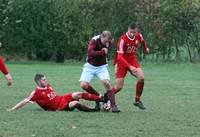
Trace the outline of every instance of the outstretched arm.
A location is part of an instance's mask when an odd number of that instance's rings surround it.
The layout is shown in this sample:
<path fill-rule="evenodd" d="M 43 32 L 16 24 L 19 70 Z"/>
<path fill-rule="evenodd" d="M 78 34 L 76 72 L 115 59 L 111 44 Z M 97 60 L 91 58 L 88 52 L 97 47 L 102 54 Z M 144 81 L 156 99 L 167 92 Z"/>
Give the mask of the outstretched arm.
<path fill-rule="evenodd" d="M 10 109 L 7 110 L 9 111 L 13 111 L 23 107 L 30 102 L 32 101 L 30 101 L 26 98 L 27 99 L 24 99 L 18 103 L 13 107 Z"/>
<path fill-rule="evenodd" d="M 4 62 L 3 57 L 0 56 L 0 72 L 1 70 L 3 74 L 4 74 L 7 81 L 8 86 L 11 86 L 12 84 L 12 78 L 9 72 L 8 71 L 8 70 Z"/>
<path fill-rule="evenodd" d="M 146 42 L 143 37 L 142 34 L 138 34 L 140 35 L 140 41 L 144 48 L 145 53 L 149 53 L 149 49 Z"/>

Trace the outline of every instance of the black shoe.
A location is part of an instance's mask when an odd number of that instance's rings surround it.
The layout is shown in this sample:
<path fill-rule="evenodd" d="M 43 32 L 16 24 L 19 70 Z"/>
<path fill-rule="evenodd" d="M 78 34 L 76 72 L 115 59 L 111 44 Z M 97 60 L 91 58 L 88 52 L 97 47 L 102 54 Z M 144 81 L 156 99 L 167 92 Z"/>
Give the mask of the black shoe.
<path fill-rule="evenodd" d="M 141 101 L 138 101 L 134 103 L 134 107 L 135 106 L 143 110 L 146 109 Z"/>
<path fill-rule="evenodd" d="M 95 108 L 91 108 L 93 109 L 90 109 L 86 112 L 98 112 L 100 111 Z"/>
<path fill-rule="evenodd" d="M 100 102 L 96 102 L 96 104 L 94 110 L 99 111 L 101 110 L 101 107 Z"/>
<path fill-rule="evenodd" d="M 119 107 L 116 106 L 111 108 L 111 112 L 116 113 L 122 112 L 117 108 Z"/>

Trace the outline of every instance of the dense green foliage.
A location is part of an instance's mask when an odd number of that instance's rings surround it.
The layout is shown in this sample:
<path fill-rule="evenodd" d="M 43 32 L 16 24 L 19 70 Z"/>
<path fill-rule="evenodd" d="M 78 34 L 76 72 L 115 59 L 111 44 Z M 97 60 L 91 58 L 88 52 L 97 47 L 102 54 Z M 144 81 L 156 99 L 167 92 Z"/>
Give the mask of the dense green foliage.
<path fill-rule="evenodd" d="M 5 47 L 3 51 L 11 56 L 19 55 L 27 57 L 30 59 L 51 60 L 61 62 L 65 59 L 75 59 L 80 60 L 85 59 L 87 43 L 90 38 L 95 35 L 106 29 L 112 31 L 115 39 L 115 44 L 110 57 L 113 57 L 117 41 L 120 35 L 124 33 L 127 29 L 128 24 L 133 21 L 137 22 L 143 35 L 147 41 L 152 53 L 145 57 L 145 56 L 140 48 L 138 55 L 140 59 L 144 59 L 152 61 L 157 61 L 161 60 L 168 61 L 200 61 L 200 19 L 199 15 L 200 7 L 200 0 L 114 0 L 0 0 L 0 39 L 3 43 Z"/>
<path fill-rule="evenodd" d="M 0 103 L 1 101 L 0 110 L 0 136 L 3 137 L 199 137 L 200 133 L 200 111 L 199 106 L 200 102 L 199 85 L 200 78 L 199 77 L 200 64 L 148 64 L 144 63 L 143 68 L 146 79 L 143 97 L 143 100 L 148 110 L 142 111 L 132 105 L 135 92 L 135 79 L 128 74 L 125 83 L 125 88 L 116 95 L 119 108 L 123 111 L 119 114 L 107 113 L 86 113 L 75 110 L 74 112 L 44 112 L 35 104 L 29 104 L 21 110 L 14 112 L 7 112 L 6 109 L 11 107 L 16 103 L 24 98 L 33 90 L 35 85 L 33 79 L 35 73 L 39 72 L 47 74 L 48 81 L 59 95 L 69 92 L 81 90 L 78 82 L 82 69 L 80 64 L 57 65 L 53 64 L 9 64 L 10 71 L 13 75 L 14 82 L 13 87 L 7 87 L 6 82 L 1 74 L 0 81 Z M 103 94 L 103 87 L 99 80 L 93 80 L 93 86 Z M 110 66 L 111 81 L 114 85 L 114 68 Z M 94 102 L 90 102 L 89 105 L 94 106 Z M 89 103 L 85 101 L 82 103 Z"/>

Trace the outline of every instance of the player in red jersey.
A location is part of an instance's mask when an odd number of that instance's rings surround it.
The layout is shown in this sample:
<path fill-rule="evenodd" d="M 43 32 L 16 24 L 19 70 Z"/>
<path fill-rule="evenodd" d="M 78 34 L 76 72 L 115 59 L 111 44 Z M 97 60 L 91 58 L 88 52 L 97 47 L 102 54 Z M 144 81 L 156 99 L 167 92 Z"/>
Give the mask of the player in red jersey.
<path fill-rule="evenodd" d="M 87 100 L 103 102 L 105 101 L 103 97 L 101 97 L 87 93 L 81 92 L 77 92 L 65 94 L 61 96 L 58 96 L 54 91 L 52 87 L 47 83 L 46 78 L 43 74 L 36 74 L 35 79 L 34 79 L 37 85 L 37 86 L 33 92 L 27 97 L 10 109 L 7 111 L 12 111 L 20 108 L 24 106 L 30 102 L 36 102 L 39 106 L 45 110 L 49 111 L 68 110 L 72 110 L 76 108 L 81 111 L 85 111 L 87 112 L 91 111 L 95 111 L 95 109 L 92 109 L 86 106 L 79 103 L 79 99 L 83 99 Z"/>
<path fill-rule="evenodd" d="M 131 23 L 128 27 L 128 31 L 120 37 L 120 38 L 117 45 L 117 54 L 114 60 L 115 67 L 116 83 L 115 87 L 113 87 L 114 94 L 120 91 L 123 87 L 124 83 L 124 79 L 127 73 L 127 71 L 129 71 L 131 75 L 135 76 L 137 79 L 136 88 L 136 92 L 135 101 L 134 105 L 140 108 L 141 109 L 145 109 L 145 108 L 140 98 L 141 98 L 142 93 L 144 85 L 144 76 L 141 68 L 140 65 L 137 60 L 136 55 L 136 51 L 138 47 L 138 45 L 139 41 L 142 45 L 144 49 L 145 53 L 149 53 L 149 48 L 148 48 L 146 43 L 142 36 L 138 31 L 137 26 L 133 23 Z"/>
<path fill-rule="evenodd" d="M 4 74 L 7 81 L 7 85 L 10 86 L 11 86 L 13 82 L 12 79 L 12 78 L 4 62 L 3 56 L 2 58 L 0 55 L 0 71 Z M 0 41 L 0 43 L 0 48 L 2 45 Z"/>

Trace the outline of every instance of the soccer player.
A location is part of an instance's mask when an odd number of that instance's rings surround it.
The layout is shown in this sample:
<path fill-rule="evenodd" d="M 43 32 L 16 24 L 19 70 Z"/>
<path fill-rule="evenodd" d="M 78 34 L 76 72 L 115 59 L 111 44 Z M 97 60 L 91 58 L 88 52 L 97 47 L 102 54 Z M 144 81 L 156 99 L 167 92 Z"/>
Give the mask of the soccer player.
<path fill-rule="evenodd" d="M 10 109 L 7 111 L 12 111 L 21 108 L 30 102 L 36 102 L 39 106 L 45 110 L 49 111 L 68 110 L 70 111 L 75 109 L 76 108 L 81 111 L 91 112 L 92 111 L 97 111 L 94 109 L 92 109 L 86 106 L 79 103 L 79 99 L 83 99 L 87 100 L 96 101 L 102 102 L 105 101 L 103 97 L 98 96 L 87 93 L 81 92 L 77 92 L 65 94 L 61 96 L 58 96 L 54 91 L 52 87 L 47 82 L 46 77 L 42 74 L 36 74 L 34 79 L 37 85 L 35 89 L 28 97 L 24 99 L 20 102 Z"/>
<path fill-rule="evenodd" d="M 11 86 L 13 82 L 12 79 L 12 78 L 4 62 L 3 56 L 2 58 L 0 55 L 0 71 L 4 74 L 7 81 L 7 85 L 10 86 Z M 2 44 L 0 41 L 0 46 L 1 48 Z"/>
<path fill-rule="evenodd" d="M 116 93 L 120 91 L 123 87 L 124 83 L 124 79 L 128 71 L 129 71 L 132 76 L 136 77 L 137 80 L 136 87 L 135 103 L 134 104 L 135 106 L 140 108 L 141 109 L 145 109 L 145 108 L 141 100 L 141 97 L 144 85 L 144 76 L 141 68 L 140 65 L 137 60 L 136 55 L 136 51 L 138 47 L 138 45 L 139 41 L 142 45 L 144 49 L 145 53 L 149 53 L 149 49 L 142 35 L 142 34 L 139 33 L 136 24 L 132 23 L 128 26 L 128 30 L 126 33 L 122 35 L 118 41 L 117 48 L 117 54 L 114 59 L 115 69 L 116 80 L 116 84 L 113 88 L 114 93 Z"/>
<path fill-rule="evenodd" d="M 92 87 L 90 83 L 94 76 L 98 77 L 100 79 L 104 86 L 107 92 L 106 91 L 106 95 L 110 101 L 111 105 L 111 111 L 113 112 L 117 112 L 121 111 L 117 108 L 117 106 L 115 102 L 115 98 L 110 82 L 110 76 L 109 76 L 107 60 L 108 48 L 112 45 L 114 41 L 112 38 L 111 32 L 109 31 L 103 31 L 101 34 L 94 37 L 89 41 L 87 53 L 87 63 L 85 63 L 83 69 L 82 74 L 80 78 L 80 84 L 81 88 L 92 94 L 99 96 L 99 93 Z M 95 108 L 100 110 L 100 105 L 97 101 Z"/>

